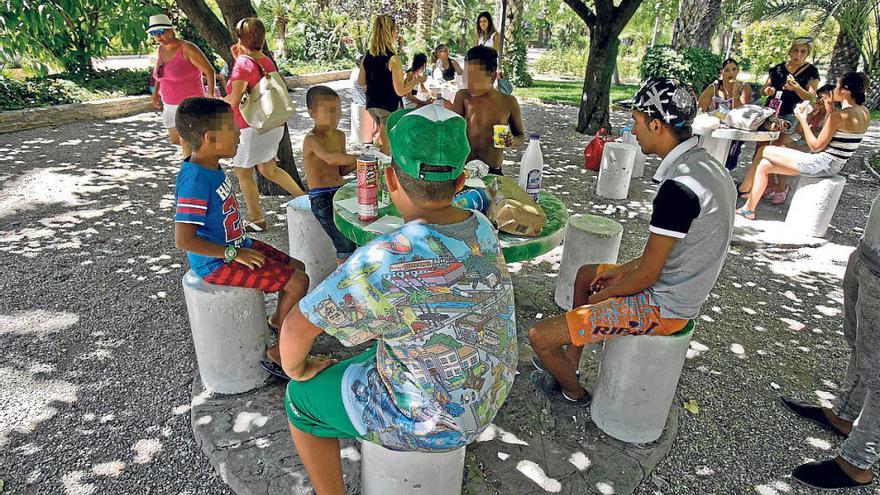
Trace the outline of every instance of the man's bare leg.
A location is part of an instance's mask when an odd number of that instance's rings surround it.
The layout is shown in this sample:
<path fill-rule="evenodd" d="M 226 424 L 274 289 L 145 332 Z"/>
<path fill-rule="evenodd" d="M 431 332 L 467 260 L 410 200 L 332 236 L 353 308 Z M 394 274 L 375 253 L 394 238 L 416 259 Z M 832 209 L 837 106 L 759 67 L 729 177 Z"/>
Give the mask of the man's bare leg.
<path fill-rule="evenodd" d="M 289 428 L 295 447 L 317 495 L 344 495 L 345 489 L 342 474 L 339 440 L 335 438 L 327 438 L 319 437 L 300 431 L 289 422 Z"/>
<path fill-rule="evenodd" d="M 570 358 L 563 349 L 564 344 L 572 347 L 565 314 L 537 322 L 534 327 L 529 330 L 529 339 L 533 350 L 540 360 L 544 367 L 560 384 L 566 396 L 573 400 L 579 400 L 585 396 L 587 392 L 580 384 L 576 375 L 577 366 L 573 365 Z"/>

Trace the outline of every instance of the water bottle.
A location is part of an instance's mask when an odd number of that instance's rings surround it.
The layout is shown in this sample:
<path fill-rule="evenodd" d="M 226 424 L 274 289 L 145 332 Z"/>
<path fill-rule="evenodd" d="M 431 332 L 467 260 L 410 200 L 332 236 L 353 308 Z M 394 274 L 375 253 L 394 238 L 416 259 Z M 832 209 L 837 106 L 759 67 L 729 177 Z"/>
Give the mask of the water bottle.
<path fill-rule="evenodd" d="M 519 173 L 518 184 L 525 192 L 531 196 L 537 202 L 542 183 L 543 165 L 543 158 L 540 141 L 540 136 L 537 134 L 531 134 L 528 146 L 521 160 L 521 164 Z"/>

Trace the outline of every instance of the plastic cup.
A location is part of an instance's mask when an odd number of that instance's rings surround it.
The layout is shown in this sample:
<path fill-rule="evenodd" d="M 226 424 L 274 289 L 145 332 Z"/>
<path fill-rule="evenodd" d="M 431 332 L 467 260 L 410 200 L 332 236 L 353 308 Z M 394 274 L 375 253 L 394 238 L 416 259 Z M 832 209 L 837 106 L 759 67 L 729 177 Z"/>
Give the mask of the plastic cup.
<path fill-rule="evenodd" d="M 509 125 L 493 125 L 493 139 L 494 147 L 502 149 L 506 147 L 506 139 L 510 131 Z"/>

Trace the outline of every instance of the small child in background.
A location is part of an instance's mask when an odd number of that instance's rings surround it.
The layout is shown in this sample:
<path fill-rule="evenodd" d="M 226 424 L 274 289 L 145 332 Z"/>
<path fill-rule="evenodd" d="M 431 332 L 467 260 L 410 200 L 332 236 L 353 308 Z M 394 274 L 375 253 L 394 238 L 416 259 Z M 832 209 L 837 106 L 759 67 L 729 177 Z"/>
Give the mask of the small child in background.
<path fill-rule="evenodd" d="M 303 143 L 303 165 L 308 179 L 310 204 L 313 213 L 329 236 L 336 250 L 337 263 L 341 264 L 354 252 L 357 246 L 340 233 L 333 220 L 333 210 L 332 201 L 335 193 L 344 183 L 343 176 L 355 170 L 357 156 L 346 153 L 345 134 L 337 129 L 340 118 L 341 106 L 339 95 L 330 87 L 318 85 L 309 89 L 306 95 L 307 110 L 314 123 L 314 127 L 305 137 Z"/>

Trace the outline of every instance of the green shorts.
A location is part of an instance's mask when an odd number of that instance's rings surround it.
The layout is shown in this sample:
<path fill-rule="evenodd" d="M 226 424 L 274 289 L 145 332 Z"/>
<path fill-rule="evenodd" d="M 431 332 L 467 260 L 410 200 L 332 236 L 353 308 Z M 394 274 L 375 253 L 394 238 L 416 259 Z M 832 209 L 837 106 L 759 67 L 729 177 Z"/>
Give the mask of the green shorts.
<path fill-rule="evenodd" d="M 374 344 L 370 349 L 327 368 L 310 380 L 302 382 L 292 380 L 288 383 L 284 400 L 286 414 L 291 424 L 299 430 L 318 437 L 339 438 L 360 438 L 361 434 L 355 428 L 349 418 L 342 399 L 342 380 L 345 372 L 349 366 L 375 360 L 376 347 Z"/>

